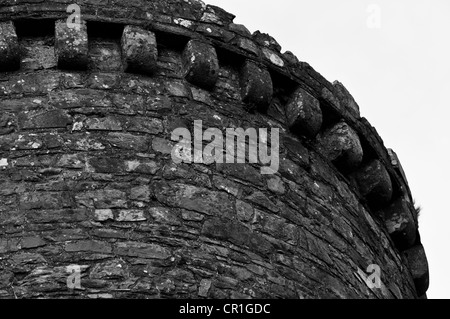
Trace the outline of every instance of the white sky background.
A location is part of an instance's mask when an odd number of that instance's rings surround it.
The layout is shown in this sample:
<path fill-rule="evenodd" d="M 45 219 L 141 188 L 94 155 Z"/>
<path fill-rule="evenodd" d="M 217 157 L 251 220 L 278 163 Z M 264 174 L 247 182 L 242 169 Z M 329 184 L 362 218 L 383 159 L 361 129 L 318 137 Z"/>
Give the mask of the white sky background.
<path fill-rule="evenodd" d="M 429 298 L 450 298 L 450 278 L 447 274 L 450 260 L 450 214 L 447 210 L 447 185 L 450 181 L 449 161 L 450 153 L 448 94 L 450 90 L 450 0 L 281 0 L 204 0 L 209 4 L 216 5 L 236 15 L 235 23 L 243 24 L 252 32 L 259 30 L 274 37 L 282 47 L 282 51 L 291 50 L 300 60 L 308 63 L 331 82 L 337 80 L 343 83 L 359 104 L 362 113 L 377 130 L 383 139 L 386 147 L 394 149 L 399 157 L 408 179 L 413 196 L 422 209 L 419 224 L 422 241 L 426 249 L 430 270 L 430 281 Z M 380 10 L 380 28 L 369 28 L 368 21 L 376 12 Z"/>

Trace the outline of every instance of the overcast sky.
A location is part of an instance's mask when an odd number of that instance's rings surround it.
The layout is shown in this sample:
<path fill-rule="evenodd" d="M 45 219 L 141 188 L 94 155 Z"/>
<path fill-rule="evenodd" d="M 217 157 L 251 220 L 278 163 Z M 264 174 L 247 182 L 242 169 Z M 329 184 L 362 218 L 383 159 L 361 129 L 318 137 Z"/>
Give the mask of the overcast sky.
<path fill-rule="evenodd" d="M 450 276 L 446 276 L 450 260 L 450 214 L 447 210 L 447 184 L 450 180 L 449 164 L 450 146 L 449 131 L 450 55 L 450 1 L 446 0 L 282 0 L 257 0 L 252 1 L 234 0 L 206 0 L 205 3 L 216 5 L 236 15 L 235 23 L 243 24 L 252 32 L 259 30 L 272 36 L 281 44 L 282 52 L 290 50 L 302 61 L 306 61 L 330 81 L 338 80 L 344 84 L 359 104 L 362 116 L 366 117 L 377 130 L 383 139 L 386 147 L 394 149 L 399 157 L 408 179 L 411 190 L 417 204 L 423 207 L 419 222 L 421 237 L 426 250 L 430 269 L 430 281 L 429 298 L 450 298 Z"/>

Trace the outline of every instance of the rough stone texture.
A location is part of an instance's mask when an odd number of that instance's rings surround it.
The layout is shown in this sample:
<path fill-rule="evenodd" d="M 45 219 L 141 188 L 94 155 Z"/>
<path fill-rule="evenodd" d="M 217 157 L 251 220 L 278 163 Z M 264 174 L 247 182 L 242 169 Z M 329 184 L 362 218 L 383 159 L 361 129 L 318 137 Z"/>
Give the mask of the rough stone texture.
<path fill-rule="evenodd" d="M 219 73 L 219 68 L 217 55 L 214 47 L 210 45 L 193 40 L 190 40 L 186 46 L 183 53 L 183 63 L 185 71 L 185 77 L 190 83 L 208 89 L 210 89 L 214 87 L 218 79 Z"/>
<path fill-rule="evenodd" d="M 156 70 L 157 66 L 157 58 L 158 54 L 157 50 L 156 39 L 154 33 L 135 26 L 126 26 L 123 32 L 121 41 L 122 53 L 122 57 L 124 62 L 125 70 L 129 72 L 153 74 Z"/>
<path fill-rule="evenodd" d="M 254 107 L 263 112 L 266 110 L 271 100 L 273 93 L 273 86 L 271 77 L 268 71 L 260 67 L 253 62 L 247 60 L 244 65 L 241 71 L 240 79 L 242 88 L 241 94 L 244 102 L 249 104 L 252 108 Z"/>
<path fill-rule="evenodd" d="M 408 249 L 414 245 L 416 241 L 416 235 L 417 231 L 413 215 L 411 204 L 407 202 L 404 198 L 399 198 L 383 211 L 386 227 L 389 233 L 393 239 L 396 243 L 398 248 L 402 250 Z"/>
<path fill-rule="evenodd" d="M 244 27 L 232 24 L 233 16 L 214 6 L 206 6 L 198 1 L 110 1 L 108 7 L 96 0 L 85 0 L 82 17 L 88 22 L 87 64 L 76 62 L 74 66 L 86 65 L 88 70 L 72 72 L 55 63 L 53 43 L 68 35 L 75 41 L 79 34 L 62 33 L 60 39 L 48 34 L 26 37 L 18 33 L 18 42 L 24 49 L 20 71 L 1 74 L 0 92 L 0 298 L 383 298 L 418 298 L 426 288 L 427 272 L 422 272 L 423 256 L 411 261 L 400 252 L 404 249 L 402 238 L 407 238 L 408 248 L 420 246 L 420 237 L 407 237 L 418 232 L 417 221 L 403 213 L 412 211 L 412 197 L 404 176 L 385 148 L 379 135 L 366 119 L 357 117 L 342 101 L 348 98 L 306 63 L 289 53 L 281 54 L 275 40 L 264 34 L 251 35 Z M 280 128 L 280 166 L 275 175 L 260 174 L 261 163 L 230 164 L 174 163 L 170 155 L 176 142 L 171 139 L 172 129 L 182 127 L 191 130 L 200 118 L 207 128 Z M 218 78 L 214 87 L 206 90 L 186 80 L 182 53 L 191 39 L 210 45 L 217 52 Z M 286 108 L 291 97 L 300 87 L 319 100 L 324 124 L 316 140 L 290 130 Z M 376 212 L 361 195 L 361 189 L 371 189 L 372 178 L 357 191 L 348 170 L 360 170 L 363 153 L 365 163 L 379 160 L 391 178 L 393 198 Z M 43 0 L 34 2 L 2 1 L 0 7 L 0 21 L 21 21 L 23 27 L 31 27 L 42 18 L 66 21 L 66 5 L 59 1 Z M 382 289 L 370 289 L 360 274 L 374 262 L 382 267 Z M 122 27 L 126 30 L 136 30 L 142 43 L 130 34 L 131 61 L 138 66 L 130 69 L 121 56 Z M 82 289 L 69 289 L 67 281 L 71 264 L 80 266 Z M 75 54 L 79 48 L 62 41 L 58 50 Z"/>
<path fill-rule="evenodd" d="M 87 68 L 88 62 L 88 44 L 87 27 L 85 21 L 81 21 L 79 29 L 69 27 L 66 20 L 58 20 L 55 25 L 55 50 L 58 66 L 64 69 L 79 69 L 83 70 Z"/>
<path fill-rule="evenodd" d="M 355 177 L 361 193 L 373 206 L 378 207 L 382 206 L 386 204 L 391 200 L 392 196 L 393 188 L 391 180 L 389 175 L 386 169 L 382 163 L 378 160 L 374 160 L 360 169 L 355 173 Z"/>
<path fill-rule="evenodd" d="M 17 35 L 14 26 L 12 22 L 9 21 L 0 23 L 0 71 L 6 71 L 15 70 L 20 67 L 20 50 Z"/>
<path fill-rule="evenodd" d="M 388 152 L 391 164 L 394 168 L 402 177 L 405 182 L 406 184 L 407 182 L 407 178 L 399 159 L 396 153 L 392 149 L 388 149 Z"/>
<path fill-rule="evenodd" d="M 291 101 L 287 104 L 286 113 L 287 122 L 291 130 L 295 133 L 300 135 L 304 135 L 310 138 L 314 138 L 320 130 L 322 123 L 322 110 L 321 112 L 319 101 L 304 90 L 300 88 L 293 95 Z"/>
<path fill-rule="evenodd" d="M 363 158 L 363 150 L 357 133 L 345 122 L 340 122 L 323 133 L 319 138 L 319 147 L 324 156 L 341 168 L 345 170 L 353 170 L 359 166 Z"/>
<path fill-rule="evenodd" d="M 429 270 L 427 258 L 425 254 L 424 248 L 422 245 L 418 245 L 409 249 L 404 252 L 404 256 L 406 257 L 408 263 L 415 283 L 418 295 L 421 296 L 425 294 L 428 289 L 429 285 Z"/>
<path fill-rule="evenodd" d="M 358 105 L 352 96 L 348 91 L 343 85 L 343 84 L 338 81 L 334 81 L 333 84 L 336 94 L 341 106 L 345 108 L 354 116 L 358 118 L 359 118 L 360 114 L 359 106 Z"/>

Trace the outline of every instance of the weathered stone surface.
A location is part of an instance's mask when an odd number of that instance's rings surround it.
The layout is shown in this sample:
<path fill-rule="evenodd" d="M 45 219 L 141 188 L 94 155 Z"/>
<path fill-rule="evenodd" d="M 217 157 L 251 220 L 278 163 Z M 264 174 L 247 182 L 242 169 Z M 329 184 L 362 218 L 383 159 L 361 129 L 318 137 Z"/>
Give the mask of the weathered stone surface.
<path fill-rule="evenodd" d="M 237 179 L 243 180 L 257 186 L 262 186 L 264 183 L 260 172 L 248 164 L 234 164 L 228 163 L 220 164 L 219 162 L 216 166 L 218 171 L 222 173 Z"/>
<path fill-rule="evenodd" d="M 241 90 L 241 95 L 244 102 L 249 104 L 251 108 L 256 108 L 262 112 L 266 111 L 272 98 L 273 92 L 273 85 L 271 77 L 268 71 L 255 64 L 254 62 L 247 60 L 241 70 L 240 76 Z"/>
<path fill-rule="evenodd" d="M 66 193 L 52 192 L 36 192 L 32 193 L 24 193 L 20 195 L 19 203 L 19 207 L 24 210 L 41 209 L 39 210 L 52 209 L 60 209 L 66 207 L 70 207 L 71 203 L 70 197 Z"/>
<path fill-rule="evenodd" d="M 154 138 L 152 141 L 152 149 L 157 152 L 165 154 L 171 154 L 172 150 L 175 145 L 175 144 L 168 140 L 167 140 L 160 138 Z"/>
<path fill-rule="evenodd" d="M 143 29 L 139 27 L 129 25 L 124 29 L 121 41 L 123 62 L 125 66 L 125 70 L 129 72 L 153 74 L 156 70 L 157 66 L 157 60 L 158 54 L 156 40 L 154 33 Z"/>
<path fill-rule="evenodd" d="M 23 69 L 32 70 L 49 69 L 57 67 L 57 62 L 53 46 L 48 44 L 44 41 L 34 41 L 30 40 L 28 41 L 22 41 L 22 51 L 21 66 Z"/>
<path fill-rule="evenodd" d="M 284 194 L 286 190 L 285 186 L 280 177 L 279 177 L 275 175 L 274 176 L 270 176 L 267 180 L 267 185 L 269 189 L 270 190 L 275 193 L 280 194 Z"/>
<path fill-rule="evenodd" d="M 219 218 L 206 219 L 202 231 L 202 235 L 221 240 L 226 240 L 236 245 L 243 245 L 249 247 L 253 251 L 264 255 L 269 254 L 273 248 L 272 244 L 259 234 L 248 231 L 241 223 Z"/>
<path fill-rule="evenodd" d="M 46 244 L 45 240 L 37 236 L 31 236 L 27 237 L 24 237 L 21 242 L 21 247 L 24 249 L 28 249 L 35 248 L 43 246 L 47 245 Z"/>
<path fill-rule="evenodd" d="M 320 130 L 322 123 L 322 112 L 320 106 L 319 101 L 303 89 L 299 87 L 292 96 L 291 100 L 286 107 L 286 119 L 289 126 L 292 131 L 297 134 L 303 135 L 310 138 L 314 138 Z"/>
<path fill-rule="evenodd" d="M 239 24 L 231 23 L 228 27 L 230 31 L 234 32 L 242 36 L 247 37 L 251 37 L 252 35 L 250 31 L 243 25 Z"/>
<path fill-rule="evenodd" d="M 309 166 L 310 162 L 309 153 L 308 149 L 296 138 L 294 138 L 290 136 L 285 136 L 283 139 L 284 145 L 288 151 L 290 158 L 303 167 L 305 167 Z"/>
<path fill-rule="evenodd" d="M 149 160 L 143 159 L 145 160 L 130 160 L 125 162 L 125 170 L 128 172 L 132 172 L 144 174 L 148 174 L 152 175 L 156 173 L 160 168 L 157 164 L 156 162 Z"/>
<path fill-rule="evenodd" d="M 138 186 L 131 189 L 129 198 L 132 200 L 134 200 L 146 202 L 150 201 L 150 198 L 151 194 L 149 186 L 145 185 L 141 185 L 143 186 Z"/>
<path fill-rule="evenodd" d="M 120 210 L 116 219 L 116 221 L 123 222 L 138 222 L 147 220 L 143 211 L 141 210 Z"/>
<path fill-rule="evenodd" d="M 86 241 L 82 241 L 70 242 L 66 244 L 64 248 L 66 252 L 84 252 L 101 253 L 108 254 L 112 252 L 112 249 L 110 244 L 103 242 L 99 241 L 87 240 Z"/>
<path fill-rule="evenodd" d="M 126 262 L 120 259 L 114 259 L 105 262 L 96 264 L 90 273 L 90 278 L 95 279 L 125 279 L 127 276 Z"/>
<path fill-rule="evenodd" d="M 170 186 L 166 185 L 155 185 L 154 192 L 158 200 L 168 205 L 194 211 L 208 215 L 231 215 L 234 210 L 233 204 L 227 195 L 221 192 L 215 192 L 205 189 L 189 185 L 177 183 Z"/>
<path fill-rule="evenodd" d="M 278 53 L 277 53 L 272 50 L 266 48 L 262 48 L 262 52 L 265 58 L 271 62 L 273 64 L 278 67 L 284 67 L 285 64 L 283 60 Z"/>
<path fill-rule="evenodd" d="M 260 50 L 258 46 L 251 40 L 245 37 L 242 37 L 238 36 L 235 41 L 236 44 L 239 48 L 244 50 L 251 54 L 258 56 L 260 52 Z"/>
<path fill-rule="evenodd" d="M 203 88 L 210 89 L 214 87 L 217 81 L 219 74 L 219 67 L 217 55 L 214 46 L 194 40 L 190 40 L 186 46 L 183 53 L 183 62 L 185 78 L 191 83 Z"/>
<path fill-rule="evenodd" d="M 413 206 L 407 201 L 410 216 L 392 207 L 379 217 L 387 217 L 385 225 L 359 193 L 375 191 L 385 200 L 389 192 L 383 169 L 369 162 L 378 158 L 390 175 L 393 194 L 410 194 L 406 180 L 394 156 L 390 161 L 379 135 L 366 119 L 359 117 L 353 99 L 343 87 L 330 83 L 305 62 L 301 62 L 291 53 L 280 54 L 280 47 L 272 37 L 257 32 L 252 37 L 245 27 L 232 24 L 232 16 L 217 8 L 203 5 L 200 1 L 110 1 L 107 8 L 97 0 L 84 0 L 81 8 L 89 29 L 89 41 L 82 33 L 61 30 L 56 39 L 47 29 L 49 18 L 67 22 L 66 5 L 48 0 L 41 0 L 32 5 L 19 1 L 0 10 L 0 21 L 14 20 L 18 38 L 11 32 L 12 46 L 21 45 L 20 70 L 0 76 L 0 298 L 398 298 L 413 298 L 427 289 L 424 258 L 402 256 L 403 244 L 421 245 Z M 176 141 L 171 141 L 171 131 L 182 126 L 192 132 L 192 120 L 203 120 L 206 128 L 276 128 L 280 130 L 278 171 L 272 175 L 261 175 L 261 163 L 243 164 L 175 164 L 170 155 Z M 382 265 L 382 289 L 369 289 L 361 275 L 370 263 Z M 296 101 L 308 102 L 322 112 L 322 126 L 312 111 L 301 113 L 292 96 L 300 86 L 307 93 Z M 67 289 L 68 265 L 80 265 L 82 289 Z M 288 108 L 304 116 L 305 133 L 293 133 L 290 126 L 302 117 L 286 115 Z M 69 67 L 56 63 L 54 40 L 60 44 L 59 58 L 66 49 Z M 363 187 L 359 192 L 353 171 L 362 172 Z M 183 58 L 183 49 L 192 55 L 196 62 Z M 184 73 L 190 67 L 195 80 Z M 217 81 L 210 72 L 217 68 Z M 0 42 L 5 38 L 6 32 L 0 32 Z M 0 57 L 6 53 L 0 43 Z M 61 68 L 77 68 L 73 73 Z M 390 240 L 386 226 L 394 239 Z"/>
<path fill-rule="evenodd" d="M 198 294 L 200 297 L 204 297 L 206 298 L 211 287 L 211 281 L 206 279 L 202 279 L 200 283 L 199 288 Z"/>
<path fill-rule="evenodd" d="M 88 130 L 103 131 L 121 131 L 122 129 L 122 125 L 120 121 L 119 121 L 114 117 L 107 117 L 103 118 L 91 118 L 86 121 L 85 125 Z"/>
<path fill-rule="evenodd" d="M 133 135 L 126 133 L 109 133 L 106 139 L 111 145 L 120 149 L 134 150 L 140 152 L 146 152 L 150 146 L 150 139 L 144 136 Z"/>
<path fill-rule="evenodd" d="M 110 220 L 114 219 L 114 215 L 112 210 L 110 209 L 96 209 L 94 215 L 96 221 L 103 221 Z"/>
<path fill-rule="evenodd" d="M 406 258 L 408 262 L 409 268 L 412 274 L 416 288 L 418 297 L 424 295 L 428 289 L 429 285 L 429 272 L 428 263 L 424 248 L 422 245 L 417 245 L 407 250 L 403 253 Z"/>
<path fill-rule="evenodd" d="M 11 21 L 0 23 L 0 71 L 10 71 L 18 69 L 20 66 L 20 49 L 17 36 L 14 25 Z"/>
<path fill-rule="evenodd" d="M 20 238 L 1 238 L 0 241 L 0 254 L 8 253 L 10 252 L 14 252 L 20 250 Z"/>
<path fill-rule="evenodd" d="M 72 118 L 65 112 L 61 110 L 50 110 L 52 111 L 40 112 L 32 112 L 22 113 L 19 118 L 19 125 L 24 129 L 52 128 L 64 128 L 72 123 Z"/>
<path fill-rule="evenodd" d="M 47 210 L 43 209 L 38 211 L 33 211 L 27 214 L 27 219 L 31 222 L 36 224 L 40 224 L 69 223 L 80 222 L 84 221 L 88 219 L 88 215 L 86 210 L 82 209 L 65 209 L 63 210 L 59 209 L 51 210 Z"/>
<path fill-rule="evenodd" d="M 57 59 L 58 66 L 65 69 L 86 69 L 88 64 L 88 42 L 87 27 L 85 21 L 81 21 L 78 28 L 70 28 L 66 20 L 58 20 L 55 25 L 55 52 Z"/>
<path fill-rule="evenodd" d="M 110 39 L 103 39 L 93 38 L 89 40 L 89 61 L 88 68 L 96 71 L 105 72 L 117 71 L 122 72 L 123 68 L 121 48 L 119 41 L 115 41 Z M 98 86 L 102 89 L 107 89 L 111 88 L 107 82 L 101 84 L 99 83 L 92 83 L 92 87 Z"/>
<path fill-rule="evenodd" d="M 254 40 L 259 44 L 266 47 L 270 48 L 276 51 L 276 52 L 280 52 L 281 51 L 281 47 L 275 39 L 268 34 L 264 33 L 259 32 L 261 31 L 257 31 L 252 34 L 253 41 Z"/>
<path fill-rule="evenodd" d="M 114 189 L 105 189 L 103 190 L 91 191 L 84 193 L 80 193 L 75 196 L 77 203 L 86 207 L 94 207 L 98 209 L 123 208 L 127 207 L 126 193 L 122 191 Z"/>
<path fill-rule="evenodd" d="M 167 249 L 156 244 L 150 244 L 134 242 L 121 242 L 116 245 L 115 251 L 118 255 L 125 256 L 134 257 L 138 257 L 146 259 L 166 259 L 171 256 L 171 252 Z"/>
<path fill-rule="evenodd" d="M 416 238 L 417 229 L 412 213 L 412 205 L 404 198 L 398 198 L 388 207 L 383 210 L 383 214 L 386 226 L 389 233 L 399 249 L 403 250 L 407 249 L 411 247 L 415 244 Z"/>
<path fill-rule="evenodd" d="M 360 190 L 361 194 L 367 198 L 369 202 L 376 207 L 380 207 L 387 203 L 391 200 L 392 196 L 393 189 L 391 179 L 386 169 L 382 163 L 378 160 L 373 160 L 368 164 L 361 168 L 355 172 L 355 177 Z"/>
<path fill-rule="evenodd" d="M 336 164 L 340 168 L 346 170 L 353 170 L 359 166 L 363 158 L 363 150 L 357 133 L 345 122 L 340 122 L 319 136 L 319 148 L 322 154 L 329 160 Z"/>
<path fill-rule="evenodd" d="M 236 208 L 238 219 L 243 222 L 247 222 L 251 220 L 253 218 L 254 212 L 254 208 L 249 204 L 240 200 L 237 200 L 236 203 Z"/>
<path fill-rule="evenodd" d="M 55 166 L 60 167 L 69 168 L 80 169 L 84 168 L 86 164 L 85 162 L 85 158 L 86 157 L 81 154 L 65 154 L 60 157 Z"/>
<path fill-rule="evenodd" d="M 341 106 L 342 106 L 355 117 L 358 118 L 360 117 L 360 112 L 358 104 L 356 102 L 352 96 L 349 92 L 343 85 L 343 84 L 338 81 L 334 81 L 333 86 L 335 90 L 336 95 L 339 101 Z"/>
<path fill-rule="evenodd" d="M 131 132 L 147 133 L 152 134 L 158 134 L 163 132 L 163 125 L 161 121 L 157 119 L 152 118 L 148 118 L 137 117 L 130 119 L 127 123 L 127 130 Z"/>
<path fill-rule="evenodd" d="M 397 154 L 396 153 L 396 152 L 391 149 L 388 149 L 388 154 L 392 165 L 402 177 L 405 183 L 408 184 L 407 178 L 399 159 Z"/>
<path fill-rule="evenodd" d="M 120 173 L 124 171 L 125 171 L 125 163 L 123 160 L 112 157 L 106 157 L 101 156 L 97 157 L 89 158 L 88 162 L 90 166 L 95 172 L 100 173 Z M 136 165 L 132 165 L 133 168 L 137 167 Z M 127 167 L 129 167 L 128 164 Z"/>

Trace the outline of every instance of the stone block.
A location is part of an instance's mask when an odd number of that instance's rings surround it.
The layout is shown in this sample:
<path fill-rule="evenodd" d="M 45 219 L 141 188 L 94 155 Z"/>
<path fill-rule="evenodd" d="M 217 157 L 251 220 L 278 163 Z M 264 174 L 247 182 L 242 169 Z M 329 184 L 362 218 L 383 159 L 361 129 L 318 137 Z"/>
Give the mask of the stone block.
<path fill-rule="evenodd" d="M 368 201 L 372 205 L 376 207 L 380 207 L 387 203 L 391 200 L 393 191 L 392 182 L 390 176 L 385 167 L 379 160 L 374 160 L 369 163 L 355 172 L 355 179 L 361 193 Z"/>
<path fill-rule="evenodd" d="M 155 194 L 158 200 L 168 205 L 208 215 L 231 216 L 234 212 L 234 205 L 229 198 L 229 196 L 223 192 L 217 192 L 206 189 L 184 184 L 177 183 L 170 186 L 160 185 L 155 186 Z"/>
<path fill-rule="evenodd" d="M 206 298 L 211 287 L 212 282 L 211 281 L 206 279 L 202 279 L 200 283 L 199 288 L 198 294 L 200 297 L 204 297 Z"/>
<path fill-rule="evenodd" d="M 186 46 L 183 53 L 183 60 L 184 76 L 190 83 L 206 89 L 212 89 L 215 85 L 218 79 L 219 73 L 219 65 L 216 50 L 212 45 L 204 43 L 194 40 L 190 40 Z"/>
<path fill-rule="evenodd" d="M 255 108 L 262 112 L 266 111 L 271 101 L 273 94 L 273 83 L 269 72 L 255 63 L 247 59 L 243 66 L 240 73 L 241 95 L 243 102 L 248 103 L 251 109 Z"/>
<path fill-rule="evenodd" d="M 292 132 L 310 138 L 314 138 L 318 133 L 322 125 L 322 113 L 319 102 L 316 98 L 301 88 L 300 88 L 295 91 L 286 107 L 286 112 L 287 122 Z"/>
<path fill-rule="evenodd" d="M 86 240 L 82 241 L 70 242 L 65 245 L 65 251 L 68 252 L 84 252 L 103 253 L 108 254 L 112 252 L 112 248 L 111 248 L 110 244 L 104 242 L 91 240 Z"/>
<path fill-rule="evenodd" d="M 272 253 L 274 248 L 272 244 L 262 236 L 257 233 L 251 231 L 239 222 L 218 218 L 213 218 L 205 221 L 202 230 L 202 235 L 218 240 L 225 240 L 239 246 L 245 245 L 249 247 L 253 252 L 265 255 Z"/>
<path fill-rule="evenodd" d="M 17 36 L 14 25 L 11 21 L 0 23 L 0 72 L 8 71 L 12 71 L 16 70 L 20 68 L 20 49 Z"/>
<path fill-rule="evenodd" d="M 80 28 L 70 28 L 65 20 L 58 20 L 55 25 L 55 51 L 57 59 L 58 67 L 65 69 L 72 69 L 83 70 L 87 69 L 89 58 L 87 27 L 85 22 L 81 20 Z"/>
<path fill-rule="evenodd" d="M 146 152 L 150 145 L 150 139 L 144 136 L 128 134 L 129 133 L 122 133 L 117 132 L 113 133 L 109 133 L 106 137 L 106 140 L 114 147 L 120 149 L 129 150 L 133 150 L 142 152 Z"/>
<path fill-rule="evenodd" d="M 121 41 L 123 64 L 124 62 L 125 71 L 137 73 L 152 74 L 156 71 L 158 54 L 155 34 L 153 32 L 145 30 L 139 27 L 127 25 L 124 29 Z"/>
<path fill-rule="evenodd" d="M 416 241 L 417 228 L 413 216 L 413 211 L 412 204 L 408 202 L 405 198 L 398 198 L 388 207 L 383 210 L 383 215 L 386 227 L 391 237 L 400 251 L 406 250 L 414 245 Z"/>
<path fill-rule="evenodd" d="M 333 84 L 335 92 L 336 95 L 339 101 L 341 106 L 345 108 L 346 110 L 347 111 L 355 117 L 358 118 L 360 117 L 360 112 L 359 107 L 352 95 L 349 92 L 344 86 L 343 84 L 338 81 L 334 81 Z"/>
<path fill-rule="evenodd" d="M 352 171 L 360 165 L 363 158 L 363 150 L 357 133 L 345 122 L 341 121 L 323 133 L 319 138 L 319 149 L 322 154 L 336 165 L 340 169 L 346 171 Z"/>
<path fill-rule="evenodd" d="M 21 245 L 22 248 L 27 249 L 35 248 L 45 246 L 46 244 L 45 240 L 42 239 L 42 238 L 35 236 L 30 236 L 22 238 Z"/>
<path fill-rule="evenodd" d="M 168 258 L 171 256 L 171 252 L 166 248 L 156 244 L 152 244 L 133 242 L 121 242 L 116 244 L 116 254 L 122 256 L 134 257 L 138 257 L 146 259 L 158 259 L 163 260 Z"/>
<path fill-rule="evenodd" d="M 397 154 L 396 153 L 396 152 L 391 149 L 388 149 L 388 153 L 391 163 L 394 168 L 402 177 L 405 183 L 408 184 L 407 178 Z"/>
<path fill-rule="evenodd" d="M 85 125 L 88 130 L 97 131 L 121 131 L 122 129 L 122 125 L 120 121 L 114 117 L 106 117 L 104 118 L 90 118 L 86 120 Z"/>
<path fill-rule="evenodd" d="M 61 110 L 51 110 L 43 112 L 24 112 L 19 115 L 19 126 L 23 129 L 41 129 L 60 128 L 64 128 L 72 123 L 72 119 L 65 111 Z"/>
<path fill-rule="evenodd" d="M 120 210 L 116 219 L 116 221 L 123 222 L 138 222 L 147 220 L 143 211 L 139 210 Z"/>

